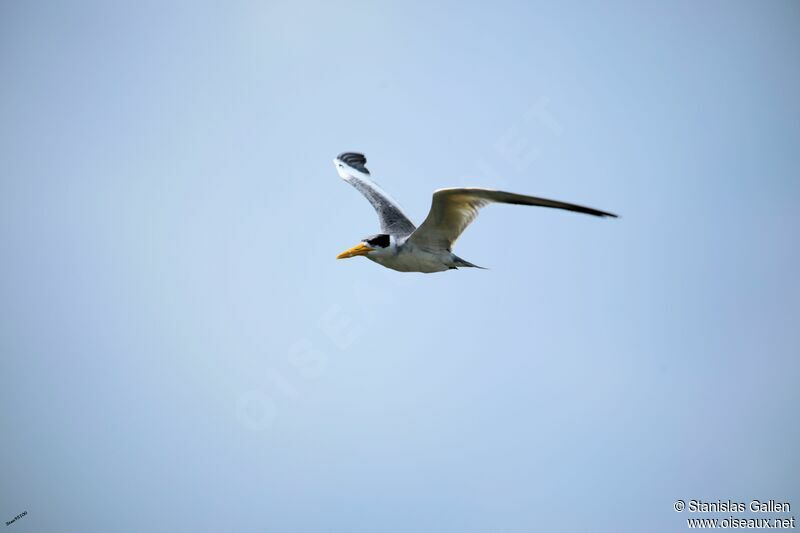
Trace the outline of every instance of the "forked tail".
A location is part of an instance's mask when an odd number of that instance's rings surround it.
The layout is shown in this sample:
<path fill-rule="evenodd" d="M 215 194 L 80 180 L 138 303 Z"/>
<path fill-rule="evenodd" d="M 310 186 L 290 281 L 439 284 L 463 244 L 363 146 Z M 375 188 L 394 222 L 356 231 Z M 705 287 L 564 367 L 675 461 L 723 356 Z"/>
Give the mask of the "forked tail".
<path fill-rule="evenodd" d="M 453 258 L 453 263 L 455 268 L 462 267 L 468 267 L 482 269 L 487 269 L 487 268 L 476 265 L 469 262 L 459 257 L 454 255 Z"/>

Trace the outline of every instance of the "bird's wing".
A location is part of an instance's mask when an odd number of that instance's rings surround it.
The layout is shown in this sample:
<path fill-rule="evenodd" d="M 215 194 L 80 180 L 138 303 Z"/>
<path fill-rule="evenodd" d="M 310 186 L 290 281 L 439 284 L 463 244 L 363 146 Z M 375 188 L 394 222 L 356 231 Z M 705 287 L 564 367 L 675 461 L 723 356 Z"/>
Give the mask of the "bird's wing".
<path fill-rule="evenodd" d="M 403 212 L 399 205 L 370 178 L 370 174 L 366 166 L 366 159 L 363 154 L 350 152 L 340 154 L 334 161 L 340 177 L 352 185 L 366 197 L 378 214 L 382 233 L 391 235 L 404 236 L 411 234 L 417 228 Z"/>
<path fill-rule="evenodd" d="M 477 188 L 450 188 L 434 191 L 431 208 L 427 217 L 415 232 L 409 237 L 408 242 L 426 249 L 435 250 L 450 250 L 460 235 L 477 216 L 480 208 L 492 203 L 501 203 L 538 206 L 562 209 L 603 217 L 617 217 L 614 214 L 578 205 L 558 201 L 500 191 Z"/>

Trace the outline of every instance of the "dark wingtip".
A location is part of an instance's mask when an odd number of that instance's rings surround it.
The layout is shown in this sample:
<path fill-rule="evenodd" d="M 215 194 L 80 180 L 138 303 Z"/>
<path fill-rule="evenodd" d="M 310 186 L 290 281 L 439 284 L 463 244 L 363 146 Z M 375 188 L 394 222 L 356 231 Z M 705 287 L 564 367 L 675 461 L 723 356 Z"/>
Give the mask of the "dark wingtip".
<path fill-rule="evenodd" d="M 366 166 L 367 159 L 363 153 L 353 152 L 343 152 L 337 156 L 337 159 L 350 166 L 366 174 L 370 174 Z"/>
<path fill-rule="evenodd" d="M 580 206 L 575 206 L 578 208 L 572 210 L 602 218 L 610 217 L 611 218 L 619 218 L 619 216 L 613 213 L 601 211 L 596 209 Z"/>
<path fill-rule="evenodd" d="M 342 152 L 336 158 L 341 160 L 346 161 L 351 158 L 358 159 L 365 163 L 367 159 L 363 153 L 355 152 Z"/>

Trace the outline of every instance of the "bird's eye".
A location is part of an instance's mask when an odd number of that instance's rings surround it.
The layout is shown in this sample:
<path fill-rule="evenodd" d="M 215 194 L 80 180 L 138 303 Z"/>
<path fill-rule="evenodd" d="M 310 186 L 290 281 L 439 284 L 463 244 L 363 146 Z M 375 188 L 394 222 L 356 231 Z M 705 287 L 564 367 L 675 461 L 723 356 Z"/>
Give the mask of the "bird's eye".
<path fill-rule="evenodd" d="M 390 244 L 390 235 L 378 235 L 365 240 L 370 246 L 374 247 L 387 248 Z"/>

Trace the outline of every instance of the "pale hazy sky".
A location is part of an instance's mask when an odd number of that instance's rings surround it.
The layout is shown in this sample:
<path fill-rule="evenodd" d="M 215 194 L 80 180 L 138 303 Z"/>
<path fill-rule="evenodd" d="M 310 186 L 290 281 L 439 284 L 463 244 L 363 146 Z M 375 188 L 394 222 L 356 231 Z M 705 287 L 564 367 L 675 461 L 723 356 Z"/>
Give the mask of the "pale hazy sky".
<path fill-rule="evenodd" d="M 800 227 L 800 5 L 796 2 L 361 2 L 10 2 L 0 5 L 0 435 L 0 520 L 28 511 L 9 532 L 378 532 L 683 531 L 687 514 L 673 511 L 674 500 L 776 499 L 800 508 L 798 231 Z M 378 229 L 368 202 L 338 178 L 330 160 L 345 149 L 366 152 L 374 177 L 420 222 L 438 186 L 482 185 L 575 202 L 619 213 L 618 221 L 517 206 L 490 206 L 458 243 L 457 254 L 488 269 L 402 275 L 362 259 L 334 261 L 335 255 Z"/>

